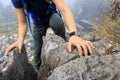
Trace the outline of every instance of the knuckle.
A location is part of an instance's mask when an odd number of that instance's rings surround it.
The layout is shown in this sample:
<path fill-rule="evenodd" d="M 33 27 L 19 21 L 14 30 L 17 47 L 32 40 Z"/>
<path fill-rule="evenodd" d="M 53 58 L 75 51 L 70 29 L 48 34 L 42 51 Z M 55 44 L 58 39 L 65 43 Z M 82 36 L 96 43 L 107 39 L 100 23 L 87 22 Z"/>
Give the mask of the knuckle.
<path fill-rule="evenodd" d="M 11 47 L 10 46 L 6 49 L 9 50 Z"/>

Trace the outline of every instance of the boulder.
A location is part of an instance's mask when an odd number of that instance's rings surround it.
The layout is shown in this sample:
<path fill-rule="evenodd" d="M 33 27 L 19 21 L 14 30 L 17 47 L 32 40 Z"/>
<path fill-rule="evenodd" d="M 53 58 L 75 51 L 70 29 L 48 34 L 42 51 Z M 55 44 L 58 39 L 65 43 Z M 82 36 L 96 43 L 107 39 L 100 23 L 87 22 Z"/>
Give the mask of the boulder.
<path fill-rule="evenodd" d="M 93 50 L 93 54 L 87 57 L 84 57 L 80 58 L 78 53 L 76 49 L 76 48 L 73 47 L 73 51 L 70 53 L 68 52 L 67 47 L 67 42 L 66 42 L 61 38 L 59 36 L 55 35 L 48 34 L 44 39 L 44 41 L 42 51 L 42 64 L 39 71 L 38 72 L 38 80 L 119 80 L 119 76 L 120 62 L 119 64 L 120 58 L 118 57 L 120 54 L 120 48 L 119 44 L 117 45 L 113 44 L 109 39 L 105 38 L 101 39 L 102 38 L 95 36 L 97 35 L 89 34 L 82 34 L 82 38 L 92 41 L 94 46 Z"/>
<path fill-rule="evenodd" d="M 5 72 L 1 72 L 1 69 L 0 72 L 0 80 L 120 80 L 120 44 L 114 44 L 113 42 L 106 38 L 101 38 L 95 35 L 86 33 L 82 33 L 81 36 L 83 39 L 92 41 L 92 42 L 94 46 L 93 50 L 93 54 L 86 57 L 85 58 L 84 54 L 82 58 L 79 57 L 79 54 L 75 46 L 70 54 L 67 49 L 68 42 L 66 42 L 60 37 L 54 34 L 50 34 L 52 33 L 46 35 L 43 40 L 44 40 L 41 56 L 42 61 L 42 65 L 40 67 L 39 71 L 36 72 L 31 64 L 28 63 L 28 59 L 27 57 L 26 50 L 25 46 L 23 47 L 22 52 L 23 53 L 19 54 L 17 49 L 14 49 L 13 52 L 13 58 L 14 56 L 13 62 Z"/>
<path fill-rule="evenodd" d="M 21 53 L 18 53 L 18 51 L 16 48 L 13 52 L 13 56 L 14 56 L 13 62 L 8 68 L 5 72 L 1 73 L 1 78 L 3 79 L 0 79 L 1 80 L 37 80 L 37 74 L 32 65 L 28 63 L 28 61 L 25 47 L 24 46 Z"/>
<path fill-rule="evenodd" d="M 71 53 L 68 52 L 67 47 L 67 43 L 60 37 L 56 35 L 53 35 L 49 34 L 51 35 L 46 35 L 46 39 L 45 37 L 42 50 L 42 54 L 41 56 L 42 60 L 42 64 L 39 71 L 38 72 L 38 80 L 45 80 L 45 77 L 49 76 L 49 75 L 53 69 L 66 63 L 79 57 L 79 55 L 77 51 L 78 50 L 75 50 Z M 46 67 L 44 70 L 44 66 Z M 41 74 L 45 74 L 44 76 Z"/>

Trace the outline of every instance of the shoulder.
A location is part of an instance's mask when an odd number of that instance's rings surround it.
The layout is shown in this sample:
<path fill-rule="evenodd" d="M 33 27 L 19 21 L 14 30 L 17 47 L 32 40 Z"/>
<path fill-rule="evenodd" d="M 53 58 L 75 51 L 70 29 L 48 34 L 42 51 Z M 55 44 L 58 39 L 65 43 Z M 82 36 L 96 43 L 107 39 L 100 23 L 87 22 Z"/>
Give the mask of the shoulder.
<path fill-rule="evenodd" d="M 23 8 L 22 0 L 12 0 L 13 6 L 16 8 Z"/>

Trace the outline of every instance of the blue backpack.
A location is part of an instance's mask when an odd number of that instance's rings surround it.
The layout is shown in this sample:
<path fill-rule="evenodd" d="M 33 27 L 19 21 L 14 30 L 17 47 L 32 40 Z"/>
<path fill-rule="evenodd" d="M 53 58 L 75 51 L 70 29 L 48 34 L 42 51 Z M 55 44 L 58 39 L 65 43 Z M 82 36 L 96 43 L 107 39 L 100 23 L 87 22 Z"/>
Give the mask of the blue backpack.
<path fill-rule="evenodd" d="M 51 5 L 53 6 L 49 6 L 47 5 L 52 3 L 50 1 L 52 0 L 42 0 L 44 1 L 40 0 L 36 0 L 39 2 L 36 3 L 40 2 L 39 3 L 38 5 L 43 5 L 40 7 L 36 7 L 36 5 L 34 5 L 34 2 L 29 2 L 31 1 L 33 0 L 31 0 L 22 0 L 22 4 L 23 4 L 26 16 L 28 25 L 28 27 L 32 35 L 33 40 L 36 41 L 36 36 L 33 34 L 32 27 L 31 27 L 29 15 L 32 14 L 29 12 L 33 12 L 37 17 L 44 17 L 47 15 L 45 13 L 46 11 L 50 13 L 46 13 L 48 14 L 52 14 L 52 13 L 56 12 L 61 16 L 60 12 L 58 11 L 60 10 L 50 10 L 48 11 L 48 7 L 50 7 L 54 9 L 56 9 L 55 6 Z M 31 10 L 32 9 L 28 6 L 30 5 L 25 3 L 30 3 L 32 6 L 33 7 L 35 8 Z M 38 11 L 42 14 L 40 14 L 34 11 Z M 36 1 L 34 0 L 32 1 Z M 34 18 L 36 18 L 35 16 Z M 47 2 L 44 2 L 45 1 Z M 53 12 L 53 11 L 54 11 L 55 12 Z"/>

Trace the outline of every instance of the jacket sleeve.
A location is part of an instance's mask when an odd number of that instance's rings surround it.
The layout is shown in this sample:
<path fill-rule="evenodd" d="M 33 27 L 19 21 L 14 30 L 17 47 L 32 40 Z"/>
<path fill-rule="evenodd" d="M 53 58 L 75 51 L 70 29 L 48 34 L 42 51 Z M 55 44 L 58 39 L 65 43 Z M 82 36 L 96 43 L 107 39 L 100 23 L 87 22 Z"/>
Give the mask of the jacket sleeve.
<path fill-rule="evenodd" d="M 12 3 L 15 8 L 23 8 L 22 0 L 12 0 Z"/>

